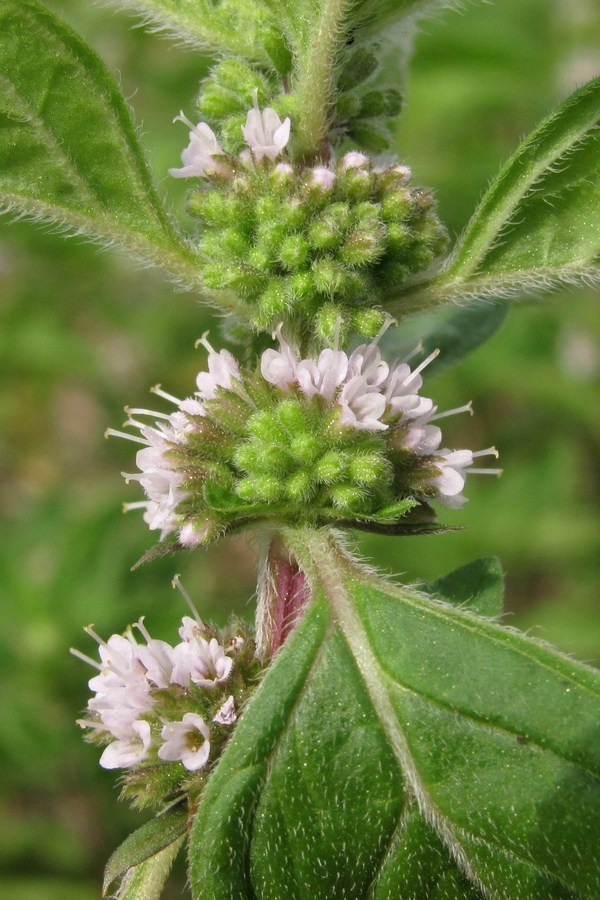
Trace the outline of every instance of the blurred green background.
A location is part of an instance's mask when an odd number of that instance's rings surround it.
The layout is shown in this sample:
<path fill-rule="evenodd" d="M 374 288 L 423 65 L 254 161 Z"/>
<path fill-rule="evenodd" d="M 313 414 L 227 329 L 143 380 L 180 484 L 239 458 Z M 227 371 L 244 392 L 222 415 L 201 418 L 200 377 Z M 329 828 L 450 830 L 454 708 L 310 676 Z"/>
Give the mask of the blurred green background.
<path fill-rule="evenodd" d="M 138 514 L 121 515 L 121 502 L 140 498 L 134 486 L 126 487 L 118 474 L 133 467 L 133 446 L 103 439 L 104 428 L 122 423 L 124 404 L 155 406 L 147 388 L 158 381 L 174 395 L 187 395 L 204 358 L 193 349 L 194 339 L 216 322 L 194 296 L 174 290 L 157 272 L 136 268 L 122 255 L 63 238 L 30 225 L 3 222 L 0 232 L 1 497 L 0 590 L 3 600 L 0 658 L 2 792 L 0 796 L 0 896 L 16 900 L 86 900 L 98 897 L 102 867 L 110 851 L 143 819 L 118 803 L 114 775 L 100 770 L 95 749 L 82 743 L 74 720 L 86 703 L 89 670 L 67 653 L 70 645 L 92 652 L 81 627 L 93 621 L 103 636 L 120 630 L 143 613 L 152 634 L 173 640 L 183 606 L 168 584 L 177 570 L 205 618 L 223 622 L 233 609 L 252 617 L 257 550 L 247 538 L 229 539 L 206 551 L 158 561 L 132 574 L 130 567 L 152 541 Z M 373 562 L 410 580 L 433 578 L 480 555 L 499 554 L 507 572 L 507 624 L 521 627 L 584 660 L 600 664 L 600 610 L 596 599 L 600 553 L 600 319 L 597 293 L 580 290 L 514 310 L 496 337 L 453 370 L 426 383 L 443 409 L 473 399 L 476 416 L 447 424 L 448 444 L 476 448 L 497 444 L 505 472 L 501 479 L 470 479 L 465 512 L 445 514 L 444 520 L 466 525 L 463 532 L 424 538 L 360 539 L 360 548 Z M 595 0 L 507 0 L 493 5 L 469 5 L 461 12 L 446 11 L 425 22 L 418 38 L 406 113 L 399 126 L 398 149 L 419 182 L 437 190 L 442 216 L 453 234 L 459 234 L 489 178 L 522 138 L 559 100 L 600 71 L 600 16 Z M 181 108 L 193 116 L 192 98 L 211 61 L 131 26 L 131 19 L 77 0 L 47 3 L 82 33 L 116 74 L 141 126 L 143 141 L 167 201 L 181 220 L 185 186 L 166 175 L 167 166 L 177 165 L 187 132 L 170 121 Z M 172 897 L 185 893 L 183 874 L 173 882 Z"/>

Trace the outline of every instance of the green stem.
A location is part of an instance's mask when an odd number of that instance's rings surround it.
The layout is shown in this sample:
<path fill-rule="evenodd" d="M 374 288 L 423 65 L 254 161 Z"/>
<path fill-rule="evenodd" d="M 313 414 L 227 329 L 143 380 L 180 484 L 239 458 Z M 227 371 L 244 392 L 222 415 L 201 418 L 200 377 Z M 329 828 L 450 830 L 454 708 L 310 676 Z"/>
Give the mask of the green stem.
<path fill-rule="evenodd" d="M 329 112 L 334 86 L 334 75 L 338 46 L 345 40 L 346 34 L 345 24 L 351 4 L 348 0 L 329 0 L 324 4 L 318 26 L 313 33 L 314 37 L 302 55 L 298 68 L 295 87 L 299 100 L 299 105 L 294 146 L 297 156 L 303 159 L 311 159 L 325 153 L 329 119 Z"/>

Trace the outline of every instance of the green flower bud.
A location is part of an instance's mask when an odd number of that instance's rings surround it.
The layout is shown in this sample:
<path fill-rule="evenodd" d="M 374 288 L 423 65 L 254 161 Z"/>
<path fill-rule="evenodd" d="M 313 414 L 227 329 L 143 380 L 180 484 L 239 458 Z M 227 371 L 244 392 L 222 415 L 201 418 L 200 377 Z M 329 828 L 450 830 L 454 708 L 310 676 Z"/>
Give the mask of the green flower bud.
<path fill-rule="evenodd" d="M 317 434 L 305 433 L 301 433 L 293 438 L 290 445 L 290 451 L 293 457 L 303 464 L 313 464 L 318 457 L 321 451 L 321 443 Z"/>
<path fill-rule="evenodd" d="M 351 289 L 351 282 L 347 268 L 343 265 L 329 258 L 322 258 L 316 262 L 313 269 L 314 281 L 317 290 L 322 293 L 332 297 L 336 295 L 346 295 Z"/>
<path fill-rule="evenodd" d="M 333 504 L 341 510 L 346 511 L 350 514 L 363 508 L 366 500 L 367 496 L 363 489 L 351 483 L 334 484 L 331 488 L 331 496 Z"/>
<path fill-rule="evenodd" d="M 315 465 L 315 476 L 321 481 L 326 484 L 331 484 L 343 478 L 346 473 L 348 464 L 347 455 L 343 452 L 330 451 L 322 456 Z"/>
<path fill-rule="evenodd" d="M 377 70 L 379 66 L 380 57 L 380 48 L 376 43 L 369 47 L 362 47 L 354 51 L 349 57 L 338 77 L 338 88 L 342 91 L 346 91 L 356 86 L 374 74 Z"/>
<path fill-rule="evenodd" d="M 340 256 L 343 262 L 351 266 L 363 266 L 375 262 L 384 252 L 384 241 L 385 233 L 383 228 L 356 228 L 347 238 L 344 244 L 340 249 Z"/>
<path fill-rule="evenodd" d="M 292 501 L 297 503 L 302 502 L 309 502 L 316 492 L 317 487 L 310 473 L 305 471 L 298 471 L 287 480 L 285 487 L 286 496 Z"/>
<path fill-rule="evenodd" d="M 392 222 L 401 222 L 407 219 L 413 208 L 413 202 L 410 191 L 405 188 L 401 188 L 395 191 L 391 191 L 384 194 L 381 205 L 381 214 L 383 219 Z"/>
<path fill-rule="evenodd" d="M 282 487 L 279 479 L 273 476 L 265 475 L 258 475 L 254 476 L 250 476 L 240 479 L 236 487 L 236 491 L 239 497 L 243 500 L 250 503 L 277 503 L 282 497 Z"/>
<path fill-rule="evenodd" d="M 310 251 L 309 245 L 305 238 L 298 234 L 288 236 L 282 241 L 279 253 L 279 258 L 283 266 L 288 269 L 297 269 L 304 265 L 307 261 Z"/>
<path fill-rule="evenodd" d="M 373 453 L 359 453 L 351 458 L 349 466 L 349 472 L 352 479 L 359 484 L 366 485 L 375 485 L 380 484 L 391 478 L 391 468 L 381 454 Z"/>
<path fill-rule="evenodd" d="M 369 338 L 374 338 L 383 326 L 386 317 L 381 311 L 374 309 L 363 309 L 356 312 L 352 315 L 352 326 L 358 333 L 364 335 Z"/>

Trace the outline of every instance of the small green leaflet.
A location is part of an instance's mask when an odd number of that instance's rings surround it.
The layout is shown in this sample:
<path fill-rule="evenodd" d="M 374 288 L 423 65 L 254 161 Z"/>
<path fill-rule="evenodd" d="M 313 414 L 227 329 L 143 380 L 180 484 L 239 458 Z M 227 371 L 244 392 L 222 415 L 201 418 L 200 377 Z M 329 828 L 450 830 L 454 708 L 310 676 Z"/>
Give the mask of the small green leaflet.
<path fill-rule="evenodd" d="M 188 808 L 174 807 L 155 817 L 130 835 L 126 839 L 114 852 L 108 860 L 105 870 L 103 889 L 103 896 L 108 894 L 109 889 L 114 882 L 124 877 L 129 870 L 139 868 L 142 864 L 156 856 L 164 850 L 174 844 L 180 845 L 180 839 L 186 835 L 188 820 Z"/>
<path fill-rule="evenodd" d="M 496 562 L 482 561 L 436 584 L 437 596 L 451 595 L 451 605 L 369 575 L 321 532 L 301 537 L 293 549 L 309 569 L 317 591 L 309 610 L 259 687 L 206 788 L 192 831 L 190 856 L 193 897 L 278 900 L 282 883 L 290 900 L 410 900 L 490 897 L 547 900 L 558 898 L 597 898 L 600 894 L 600 862 L 598 858 L 600 786 L 600 674 L 541 644 L 474 614 L 473 609 L 497 612 L 500 583 Z M 486 596 L 478 603 L 472 593 L 479 585 Z"/>
<path fill-rule="evenodd" d="M 433 582 L 417 587 L 427 594 L 468 610 L 482 617 L 497 618 L 503 613 L 504 579 L 500 562 L 495 556 L 476 560 Z"/>
<path fill-rule="evenodd" d="M 390 297 L 391 311 L 399 314 L 409 298 L 411 306 L 425 308 L 449 301 L 520 297 L 539 293 L 561 284 L 597 283 L 600 277 L 600 83 L 599 77 L 576 92 L 529 136 L 503 168 L 484 196 L 445 269 L 429 280 L 407 289 L 404 300 L 401 296 Z"/>
<path fill-rule="evenodd" d="M 176 856 L 185 838 L 181 837 L 160 851 L 126 872 L 114 900 L 160 900 L 163 893 L 163 889 Z"/>
<path fill-rule="evenodd" d="M 0 209 L 63 227 L 69 231 L 123 246 L 135 256 L 162 266 L 179 280 L 198 286 L 198 278 L 194 268 L 195 254 L 175 230 L 157 194 L 129 112 L 116 83 L 97 56 L 75 34 L 35 0 L 0 0 Z"/>

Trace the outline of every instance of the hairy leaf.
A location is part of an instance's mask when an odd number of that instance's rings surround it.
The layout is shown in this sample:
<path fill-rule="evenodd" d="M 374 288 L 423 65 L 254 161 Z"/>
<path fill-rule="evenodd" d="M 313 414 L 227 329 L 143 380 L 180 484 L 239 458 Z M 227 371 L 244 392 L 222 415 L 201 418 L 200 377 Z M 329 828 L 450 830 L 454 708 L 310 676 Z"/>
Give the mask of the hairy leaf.
<path fill-rule="evenodd" d="M 408 306 L 424 308 L 448 301 L 488 298 L 511 298 L 539 293 L 561 284 L 598 282 L 600 277 L 600 83 L 599 77 L 576 92 L 529 136 L 503 168 L 484 196 L 446 268 L 433 278 L 408 290 L 404 299 L 396 298 L 396 313 Z"/>
<path fill-rule="evenodd" d="M 440 349 L 440 354 L 428 367 L 428 377 L 441 372 L 457 364 L 467 355 L 492 337 L 502 325 L 508 313 L 508 306 L 506 302 L 495 301 L 461 308 L 448 307 L 428 313 L 411 317 L 402 323 L 402 328 L 390 329 L 383 338 L 381 345 L 389 357 L 394 355 L 403 356 L 407 354 L 421 341 L 423 345 L 423 351 L 426 356 L 436 349 Z"/>
<path fill-rule="evenodd" d="M 459 568 L 453 572 L 430 583 L 418 586 L 419 589 L 433 596 L 469 610 L 480 616 L 494 618 L 500 616 L 503 610 L 504 584 L 502 568 L 499 560 L 495 556 L 476 560 Z"/>
<path fill-rule="evenodd" d="M 435 588 L 437 595 L 450 592 L 452 605 L 372 577 L 321 533 L 291 540 L 310 574 L 317 593 L 303 621 L 275 661 L 249 705 L 204 794 L 191 834 L 191 880 L 194 897 L 276 900 L 283 883 L 291 900 L 458 898 L 595 898 L 600 891 L 597 810 L 600 799 L 600 752 L 598 748 L 600 675 L 517 632 L 507 630 L 455 604 L 461 594 L 459 573 Z M 484 561 L 462 571 L 471 608 L 492 609 L 491 596 L 498 591 L 497 565 Z M 474 603 L 478 584 L 488 599 Z"/>
<path fill-rule="evenodd" d="M 138 866 L 184 836 L 187 829 L 188 816 L 187 809 L 173 808 L 154 818 L 128 836 L 124 842 L 113 852 L 106 865 L 104 876 L 103 894 L 107 893 L 112 883 L 119 878 L 123 877 L 127 870 Z"/>
<path fill-rule="evenodd" d="M 0 206 L 9 211 L 63 227 L 68 231 L 85 234 L 103 242 L 120 244 L 138 257 L 160 265 L 187 284 L 199 284 L 192 251 L 174 229 L 155 190 L 128 109 L 112 76 L 92 51 L 54 15 L 33 0 L 0 0 Z"/>
<path fill-rule="evenodd" d="M 268 59 L 261 39 L 271 24 L 267 10 L 259 0 L 222 0 L 216 3 L 209 0 L 110 0 L 115 5 L 139 13 L 152 30 L 167 32 L 194 46 L 222 51 L 254 61 L 264 62 Z"/>
<path fill-rule="evenodd" d="M 119 889 L 114 900 L 158 900 L 162 895 L 163 889 L 176 856 L 184 840 L 182 836 L 157 853 L 135 867 L 128 870 L 123 879 Z"/>

